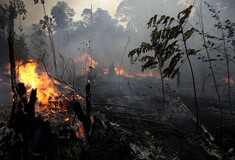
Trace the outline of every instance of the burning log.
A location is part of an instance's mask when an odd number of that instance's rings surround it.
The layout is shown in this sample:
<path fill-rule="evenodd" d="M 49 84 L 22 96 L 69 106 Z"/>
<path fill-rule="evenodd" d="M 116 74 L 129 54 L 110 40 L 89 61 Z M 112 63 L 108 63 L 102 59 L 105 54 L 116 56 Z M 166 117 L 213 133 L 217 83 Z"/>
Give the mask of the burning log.
<path fill-rule="evenodd" d="M 89 116 L 90 115 L 91 103 L 91 94 L 90 87 L 90 83 L 88 82 L 85 89 L 86 91 L 86 115 Z"/>
<path fill-rule="evenodd" d="M 91 121 L 90 116 L 84 114 L 84 113 L 79 102 L 77 101 L 75 101 L 74 104 L 74 111 L 76 116 L 79 120 L 80 121 L 82 122 L 84 127 L 85 132 L 85 136 L 88 140 L 89 136 L 91 124 Z"/>

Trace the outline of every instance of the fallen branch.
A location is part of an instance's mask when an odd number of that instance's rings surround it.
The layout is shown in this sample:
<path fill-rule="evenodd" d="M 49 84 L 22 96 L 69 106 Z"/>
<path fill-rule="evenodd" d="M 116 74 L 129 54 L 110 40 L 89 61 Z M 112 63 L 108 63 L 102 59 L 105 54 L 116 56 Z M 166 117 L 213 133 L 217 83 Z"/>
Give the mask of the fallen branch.
<path fill-rule="evenodd" d="M 41 61 L 43 65 L 48 76 L 53 79 L 61 83 L 62 83 L 70 88 L 76 92 L 82 97 L 85 98 L 82 94 L 80 94 L 78 90 L 77 90 L 71 85 L 67 83 L 66 82 L 54 77 L 51 75 L 49 73 L 45 63 L 43 59 L 44 59 L 45 53 L 44 54 L 42 59 L 37 58 L 30 54 L 29 55 L 33 58 L 37 60 L 38 62 Z"/>
<path fill-rule="evenodd" d="M 61 83 L 62 83 L 72 89 L 76 92 L 82 97 L 85 98 L 83 95 L 78 92 L 79 91 L 75 89 L 72 85 L 68 84 L 65 82 L 54 77 L 50 75 L 43 60 L 44 59 L 41 60 L 43 64 L 47 74 L 49 77 Z"/>
<path fill-rule="evenodd" d="M 170 92 L 175 99 L 176 97 L 176 99 L 180 104 L 180 106 L 184 112 L 188 113 L 191 119 L 196 123 L 197 121 L 196 117 L 195 117 L 191 111 L 180 99 L 181 98 L 177 96 L 175 92 L 173 92 L 173 91 L 167 83 L 167 87 L 170 91 Z M 198 123 L 203 132 L 204 133 L 209 136 L 210 141 L 214 141 L 215 140 L 214 138 L 209 132 L 203 124 L 199 121 L 198 122 Z M 206 136 L 205 138 L 207 139 Z"/>
<path fill-rule="evenodd" d="M 171 125 L 171 124 L 159 121 L 142 118 L 132 117 L 121 116 L 113 115 L 106 115 L 106 117 L 113 117 L 125 119 L 135 120 L 148 122 L 161 125 L 167 126 L 167 127 L 180 132 L 183 133 L 189 134 L 191 135 L 193 134 L 185 130 L 181 129 L 178 128 L 173 125 Z"/>
<path fill-rule="evenodd" d="M 141 109 L 127 106 L 123 105 L 116 104 L 106 103 L 91 103 L 91 105 L 96 105 L 107 106 L 111 106 L 123 108 L 135 110 L 147 112 L 149 112 L 160 113 L 158 111 L 145 109 Z"/>

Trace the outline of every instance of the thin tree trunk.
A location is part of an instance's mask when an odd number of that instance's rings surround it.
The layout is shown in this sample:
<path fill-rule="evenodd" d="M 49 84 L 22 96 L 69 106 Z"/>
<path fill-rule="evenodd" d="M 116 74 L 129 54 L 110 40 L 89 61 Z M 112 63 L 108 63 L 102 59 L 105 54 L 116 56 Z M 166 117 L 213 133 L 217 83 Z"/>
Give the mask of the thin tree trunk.
<path fill-rule="evenodd" d="M 11 4 L 9 7 L 10 12 L 10 16 L 9 31 L 9 35 L 8 39 L 9 49 L 10 67 L 11 75 L 11 85 L 13 96 L 13 104 L 10 119 L 11 122 L 14 118 L 15 109 L 17 104 L 17 100 L 16 85 L 16 78 L 15 63 L 15 59 L 14 42 L 14 14 L 15 10 L 13 6 Z"/>
<path fill-rule="evenodd" d="M 224 32 L 221 26 L 221 30 L 223 39 L 223 47 L 225 55 L 226 61 L 227 75 L 228 82 L 227 84 L 228 88 L 229 100 L 229 104 L 231 115 L 232 113 L 232 109 L 231 96 L 231 92 L 230 77 L 230 72 L 229 63 L 229 59 L 228 54 L 226 48 L 226 43 L 224 38 L 225 38 Z M 222 24 L 221 20 L 220 23 Z"/>
<path fill-rule="evenodd" d="M 161 80 L 162 89 L 163 101 L 163 107 L 162 105 L 163 109 L 163 113 L 164 112 L 165 104 L 165 94 L 164 85 L 164 81 L 162 71 L 162 67 L 159 67 Z"/>
<path fill-rule="evenodd" d="M 120 81 L 120 74 L 122 66 L 124 56 L 127 48 L 130 41 L 130 37 L 128 37 L 128 41 L 125 48 L 122 56 L 120 65 L 119 70 L 119 83 Z"/>
<path fill-rule="evenodd" d="M 228 84 L 227 82 L 228 87 L 229 101 L 230 111 L 232 115 L 232 109 L 231 94 L 231 89 L 230 78 L 230 74 L 229 63 L 228 56 L 226 56 L 226 60 L 227 74 Z"/>
<path fill-rule="evenodd" d="M 184 46 L 186 51 L 187 59 L 189 63 L 191 74 L 193 82 L 194 94 L 195 104 L 196 114 L 197 120 L 196 125 L 198 128 L 199 124 L 198 120 L 199 122 L 198 109 L 197 96 L 195 82 L 194 74 L 190 58 L 189 57 L 187 46 L 184 34 L 182 24 L 181 26 L 181 33 L 183 38 Z"/>
<path fill-rule="evenodd" d="M 89 117 L 90 116 L 91 104 L 91 87 L 90 82 L 88 82 L 85 89 L 86 91 L 86 116 Z"/>
<path fill-rule="evenodd" d="M 75 79 L 75 67 L 74 60 L 72 61 L 73 63 L 73 83 L 72 83 L 74 87 Z"/>
<path fill-rule="evenodd" d="M 219 103 L 220 109 L 220 114 L 221 112 L 220 118 L 221 134 L 222 136 L 223 132 L 223 111 L 222 104 L 220 96 L 218 89 L 218 88 L 215 77 L 214 72 L 212 66 L 211 59 L 209 54 L 208 47 L 206 41 L 204 29 L 204 25 L 202 17 L 202 6 L 200 6 L 201 18 L 200 16 L 201 24 L 201 29 L 203 42 L 206 50 L 206 52 L 208 59 L 209 63 L 209 67 L 211 71 L 212 76 L 215 88 Z M 201 3 L 202 5 L 202 2 Z"/>
<path fill-rule="evenodd" d="M 49 24 L 47 24 L 48 34 L 49 32 L 49 37 L 52 49 L 53 55 L 53 59 L 55 70 L 56 78 L 57 76 L 57 70 L 56 61 L 55 48 L 54 43 L 53 36 L 51 32 L 51 28 L 50 28 Z M 45 6 L 46 5 L 42 4 L 43 5 L 44 15 L 47 16 L 46 13 Z M 49 21 L 48 23 L 50 23 Z"/>

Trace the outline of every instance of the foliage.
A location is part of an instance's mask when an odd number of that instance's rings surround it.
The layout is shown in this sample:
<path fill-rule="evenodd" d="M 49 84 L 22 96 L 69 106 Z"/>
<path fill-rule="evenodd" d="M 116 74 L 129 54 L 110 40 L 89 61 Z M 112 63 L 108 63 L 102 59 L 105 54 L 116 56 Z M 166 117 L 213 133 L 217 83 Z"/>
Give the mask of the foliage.
<path fill-rule="evenodd" d="M 42 25 L 42 29 L 44 29 L 49 28 L 47 29 L 51 30 L 50 24 L 52 23 L 52 18 L 51 18 L 46 15 L 44 16 L 44 20 L 40 20 L 40 22 L 38 22 Z"/>
<path fill-rule="evenodd" d="M 192 5 L 186 9 L 182 11 L 178 14 L 177 19 L 164 15 L 160 16 L 156 15 L 151 18 L 147 24 L 148 28 L 154 28 L 150 36 L 151 38 L 150 43 L 144 42 L 137 48 L 133 50 L 129 53 L 129 57 L 131 57 L 131 62 L 133 63 L 138 60 L 144 63 L 142 66 L 142 70 L 149 68 L 163 67 L 166 61 L 170 60 L 169 66 L 164 70 L 164 75 L 173 78 L 179 70 L 179 67 L 177 67 L 179 61 L 184 62 L 182 59 L 184 54 L 183 50 L 180 46 L 181 41 L 179 41 L 182 30 L 182 25 L 186 23 L 186 21 L 190 14 L 192 7 Z M 183 41 L 187 41 L 191 37 L 195 30 L 192 27 L 183 33 Z M 187 51 L 187 55 L 195 55 L 199 50 L 189 49 Z M 154 51 L 154 54 L 145 54 L 151 51 Z"/>
<path fill-rule="evenodd" d="M 64 2 L 57 2 L 56 6 L 53 7 L 51 11 L 51 15 L 52 15 L 54 19 L 53 19 L 55 30 L 61 29 L 65 29 L 72 28 L 73 26 L 73 17 L 75 14 L 74 10 L 68 6 L 68 4 Z"/>
<path fill-rule="evenodd" d="M 30 40 L 32 47 L 32 48 L 34 51 L 34 52 L 36 51 L 39 56 L 42 56 L 46 51 L 47 44 L 45 38 L 46 38 L 46 34 L 44 30 L 42 30 L 40 26 L 35 24 L 31 25 L 33 26 L 33 34 L 32 32 L 30 36 L 31 42 Z"/>
<path fill-rule="evenodd" d="M 15 40 L 15 50 L 17 51 L 16 58 L 17 58 L 16 60 L 18 61 L 23 60 L 21 61 L 26 62 L 28 58 L 29 53 L 28 46 L 26 42 L 26 40 L 27 36 L 23 34 L 24 35 L 17 36 Z"/>
<path fill-rule="evenodd" d="M 0 28 L 3 29 L 6 27 L 7 23 L 7 17 L 9 17 L 9 13 L 7 11 L 8 6 L 6 5 L 1 5 L 0 3 Z"/>
<path fill-rule="evenodd" d="M 40 0 L 41 3 L 41 4 L 45 4 L 45 1 L 44 0 Z M 34 0 L 34 2 L 36 5 L 39 1 L 39 0 Z"/>
<path fill-rule="evenodd" d="M 209 39 L 206 42 L 210 50 L 213 50 L 218 53 L 217 54 L 215 58 L 211 59 L 210 60 L 211 61 L 222 61 L 226 60 L 226 57 L 227 55 L 230 60 L 235 59 L 235 55 L 231 54 L 234 53 L 235 41 L 234 33 L 235 27 L 235 23 L 233 23 L 228 19 L 224 21 L 222 21 L 219 15 L 220 11 L 215 11 L 217 10 L 213 8 L 213 6 L 206 2 L 205 3 L 207 7 L 208 7 L 212 17 L 216 22 L 214 25 L 214 27 L 219 31 L 215 33 L 217 34 L 216 35 L 212 35 L 208 33 L 204 33 L 205 38 Z M 201 55 L 201 56 L 197 58 L 200 59 L 204 62 L 208 62 L 209 61 L 206 56 Z M 196 32 L 200 35 L 202 35 L 202 32 L 197 29 L 196 28 Z M 221 34 L 219 35 L 218 35 L 220 32 L 221 30 Z M 204 47 L 206 47 L 205 44 Z"/>

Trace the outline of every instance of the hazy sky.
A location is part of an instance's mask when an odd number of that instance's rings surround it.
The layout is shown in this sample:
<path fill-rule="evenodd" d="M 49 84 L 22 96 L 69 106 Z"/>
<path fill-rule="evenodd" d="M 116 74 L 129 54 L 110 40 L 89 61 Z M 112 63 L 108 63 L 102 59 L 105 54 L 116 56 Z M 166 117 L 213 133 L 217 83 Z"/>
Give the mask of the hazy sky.
<path fill-rule="evenodd" d="M 50 12 L 53 6 L 55 6 L 58 1 L 65 1 L 70 7 L 74 9 L 75 13 L 74 19 L 75 21 L 80 20 L 81 15 L 84 9 L 86 8 L 90 8 L 92 3 L 93 8 L 93 12 L 95 12 L 97 8 L 102 8 L 103 10 L 107 10 L 112 17 L 114 17 L 118 6 L 124 0 L 45 0 L 46 11 L 49 16 Z M 25 4 L 26 4 L 27 16 L 26 20 L 21 23 L 25 26 L 29 26 L 32 24 L 38 24 L 40 19 L 42 19 L 44 15 L 42 6 L 40 3 L 36 4 L 34 4 L 34 0 L 24 0 Z M 193 3 L 194 0 L 155 0 L 156 4 L 162 3 L 167 4 L 171 7 L 173 3 L 174 8 L 170 8 L 170 9 L 177 10 L 178 7 L 179 9 L 179 6 L 187 6 Z M 220 7 L 221 3 L 225 3 L 223 4 L 230 3 L 226 5 L 230 7 L 232 3 L 234 6 L 234 0 L 215 0 L 217 1 L 216 5 L 218 6 L 216 7 Z M 9 0 L 0 0 L 0 3 L 5 3 L 9 2 Z M 142 0 L 144 4 L 145 3 L 148 3 L 148 0 Z M 234 13 L 234 11 L 231 11 L 230 15 Z M 200 2 L 200 0 L 195 0 L 196 2 Z M 153 8 L 156 7 L 153 3 Z M 226 7 L 224 8 L 221 9 L 226 9 Z M 168 10 L 166 7 L 166 11 Z M 134 3 L 135 0 L 133 0 Z M 193 12 L 194 14 L 194 9 Z"/>
<path fill-rule="evenodd" d="M 85 8 L 91 8 L 91 3 L 93 7 L 93 11 L 96 11 L 97 8 L 101 8 L 108 11 L 111 16 L 114 17 L 116 10 L 119 4 L 122 0 L 45 0 L 46 13 L 50 15 L 50 12 L 53 6 L 55 6 L 58 1 L 65 1 L 70 7 L 74 9 L 75 13 L 74 20 L 79 20 L 81 16 L 82 12 Z M 27 17 L 23 24 L 28 26 L 34 23 L 38 24 L 40 19 L 44 16 L 43 11 L 42 5 L 40 3 L 36 4 L 34 4 L 34 0 L 24 0 L 26 7 L 27 12 Z M 0 3 L 6 3 L 10 0 L 0 0 Z"/>

